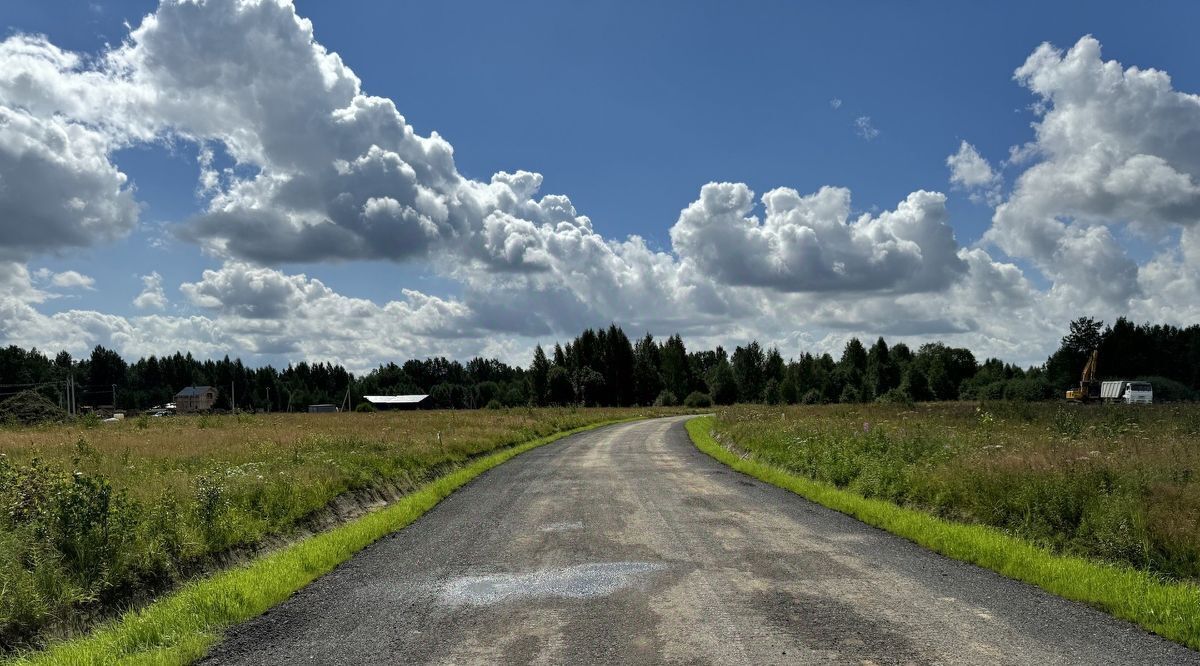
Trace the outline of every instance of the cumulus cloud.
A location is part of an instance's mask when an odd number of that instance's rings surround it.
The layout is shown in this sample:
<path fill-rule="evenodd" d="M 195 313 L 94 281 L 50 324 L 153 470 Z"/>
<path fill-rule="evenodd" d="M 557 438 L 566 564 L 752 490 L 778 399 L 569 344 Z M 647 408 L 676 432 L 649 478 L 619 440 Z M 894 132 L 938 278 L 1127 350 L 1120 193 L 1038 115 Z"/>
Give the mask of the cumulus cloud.
<path fill-rule="evenodd" d="M 93 290 L 95 282 L 94 278 L 72 270 L 62 272 L 53 274 L 50 280 L 51 284 L 56 287 L 68 289 L 80 289 Z"/>
<path fill-rule="evenodd" d="M 1016 80 L 1037 95 L 1035 140 L 1014 150 L 1014 155 L 1034 163 L 1017 178 L 1012 194 L 998 206 L 986 239 L 1011 255 L 1030 259 L 1061 288 L 1084 292 L 1087 299 L 1120 310 L 1144 294 L 1138 283 L 1138 267 L 1117 241 L 1112 230 L 1127 227 L 1161 238 L 1200 219 L 1200 97 L 1174 90 L 1169 76 L 1160 70 L 1123 67 L 1119 62 L 1102 60 L 1100 43 L 1089 35 L 1064 52 L 1046 43 L 1036 49 L 1015 73 Z"/>
<path fill-rule="evenodd" d="M 133 305 L 140 309 L 156 309 L 160 310 L 166 307 L 168 300 L 164 291 L 162 277 L 156 270 L 149 274 L 141 276 L 143 287 L 142 291 L 134 298 Z"/>
<path fill-rule="evenodd" d="M 23 260 L 40 253 L 57 253 L 64 249 L 104 243 L 128 233 L 137 224 L 139 208 L 127 178 L 109 159 L 110 152 L 137 138 L 148 139 L 153 132 L 129 109 L 137 97 L 132 86 L 107 70 L 89 68 L 78 55 L 62 51 L 41 37 L 16 34 L 0 42 L 0 259 Z"/>
<path fill-rule="evenodd" d="M 1154 298 L 1147 298 L 1134 302 L 1132 315 L 1139 321 L 1172 321 L 1194 323 L 1200 320 L 1200 229 L 1194 226 L 1182 230 L 1179 244 L 1159 253 L 1143 266 L 1138 271 L 1138 284 L 1143 294 L 1152 294 Z"/>
<path fill-rule="evenodd" d="M 999 203 L 1001 197 L 1000 188 L 1003 180 L 987 160 L 980 155 L 975 147 L 966 141 L 962 141 L 957 152 L 947 157 L 946 163 L 950 170 L 950 182 L 969 191 L 972 201 L 984 201 L 993 206 Z"/>
<path fill-rule="evenodd" d="M 337 361 L 361 373 L 382 360 L 430 354 L 466 357 L 478 353 L 500 355 L 513 362 L 523 362 L 529 339 L 517 337 L 504 340 L 487 339 L 476 326 L 473 313 L 459 301 L 435 297 L 412 290 L 401 290 L 402 298 L 382 304 L 338 294 L 317 280 L 235 262 L 205 272 L 197 282 L 184 284 L 180 289 L 202 314 L 179 316 L 157 314 L 129 317 L 84 310 L 71 310 L 45 315 L 34 306 L 49 297 L 35 287 L 32 276 L 21 263 L 0 263 L 0 338 L 11 344 L 48 349 L 67 349 L 78 356 L 100 343 L 132 358 L 181 348 L 200 356 L 234 355 L 272 361 L 296 358 Z M 152 273 L 143 279 L 152 293 L 162 280 Z"/>
<path fill-rule="evenodd" d="M 109 144 L 102 134 L 83 125 L 56 117 L 36 117 L 24 109 L 9 107 L 0 97 L 0 259 L 24 260 L 38 253 L 55 252 L 68 247 L 82 247 L 112 240 L 129 231 L 137 221 L 138 207 L 125 177 L 108 159 Z"/>
<path fill-rule="evenodd" d="M 754 193 L 744 184 L 723 183 L 705 185 L 698 200 L 683 211 L 671 232 L 672 243 L 681 258 L 728 285 L 771 287 L 783 291 L 867 291 L 898 292 L 931 291 L 945 288 L 966 270 L 956 253 L 958 248 L 948 221 L 944 194 L 920 191 L 912 193 L 894 209 L 874 217 L 864 214 L 850 221 L 850 191 L 844 188 L 826 187 L 807 197 L 789 188 L 772 189 L 761 197 L 766 211 L 762 220 L 752 214 Z"/>
<path fill-rule="evenodd" d="M 205 271 L 198 282 L 182 284 L 181 290 L 191 303 L 206 311 L 245 345 L 260 353 L 270 353 L 281 345 L 324 358 L 339 350 L 341 358 L 354 358 L 357 366 L 394 355 L 387 350 L 419 349 L 438 346 L 430 342 L 481 337 L 470 310 L 458 301 L 435 297 L 412 290 L 402 290 L 403 298 L 379 305 L 369 300 L 343 296 L 316 279 L 238 262 L 228 262 L 218 269 Z"/>

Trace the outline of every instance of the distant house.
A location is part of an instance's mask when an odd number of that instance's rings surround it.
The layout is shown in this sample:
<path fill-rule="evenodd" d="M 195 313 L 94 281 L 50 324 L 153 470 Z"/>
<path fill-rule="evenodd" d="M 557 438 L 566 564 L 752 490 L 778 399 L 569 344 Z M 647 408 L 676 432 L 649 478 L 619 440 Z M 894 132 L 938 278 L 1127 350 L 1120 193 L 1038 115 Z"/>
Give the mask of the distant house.
<path fill-rule="evenodd" d="M 338 412 L 337 406 L 330 404 L 312 404 L 308 406 L 308 413 L 334 413 Z"/>
<path fill-rule="evenodd" d="M 217 390 L 210 386 L 189 386 L 178 392 L 174 398 L 175 408 L 178 413 L 185 413 L 207 411 L 212 409 L 217 397 Z"/>
<path fill-rule="evenodd" d="M 394 410 L 417 409 L 421 408 L 428 395 L 412 395 L 378 396 L 367 395 L 363 398 L 378 409 L 383 410 L 396 409 Z"/>

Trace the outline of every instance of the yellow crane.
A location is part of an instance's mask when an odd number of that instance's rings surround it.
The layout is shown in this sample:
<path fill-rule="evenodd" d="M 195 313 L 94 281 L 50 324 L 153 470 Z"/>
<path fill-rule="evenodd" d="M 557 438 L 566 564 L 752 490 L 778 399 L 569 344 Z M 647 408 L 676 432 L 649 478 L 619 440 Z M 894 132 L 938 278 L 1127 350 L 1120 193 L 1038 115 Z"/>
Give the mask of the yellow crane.
<path fill-rule="evenodd" d="M 1100 383 L 1096 378 L 1098 366 L 1098 348 L 1092 350 L 1089 358 L 1083 369 L 1078 389 L 1070 389 L 1066 391 L 1066 399 L 1071 402 L 1088 402 L 1100 398 Z"/>

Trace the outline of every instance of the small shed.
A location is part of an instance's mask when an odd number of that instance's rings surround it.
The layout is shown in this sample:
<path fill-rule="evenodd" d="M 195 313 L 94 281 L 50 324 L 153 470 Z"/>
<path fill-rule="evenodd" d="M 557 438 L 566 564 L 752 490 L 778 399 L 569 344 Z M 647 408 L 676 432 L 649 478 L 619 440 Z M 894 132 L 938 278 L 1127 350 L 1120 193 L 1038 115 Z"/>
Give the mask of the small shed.
<path fill-rule="evenodd" d="M 337 406 L 330 404 L 312 404 L 308 406 L 308 413 L 334 413 L 338 412 Z"/>
<path fill-rule="evenodd" d="M 404 395 L 386 396 L 368 395 L 362 397 L 379 410 L 394 410 L 417 409 L 421 408 L 424 401 L 429 397 L 426 393 L 419 395 Z"/>
<path fill-rule="evenodd" d="M 211 386 L 189 386 L 179 391 L 174 398 L 175 408 L 178 413 L 186 413 L 206 411 L 212 409 L 217 397 L 217 390 Z"/>

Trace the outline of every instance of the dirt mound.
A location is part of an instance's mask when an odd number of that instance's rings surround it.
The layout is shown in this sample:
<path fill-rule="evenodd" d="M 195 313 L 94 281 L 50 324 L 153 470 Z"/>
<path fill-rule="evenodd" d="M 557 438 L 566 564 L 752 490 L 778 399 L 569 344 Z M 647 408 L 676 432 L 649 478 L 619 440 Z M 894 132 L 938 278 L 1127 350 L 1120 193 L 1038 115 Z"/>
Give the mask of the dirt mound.
<path fill-rule="evenodd" d="M 67 416 L 66 412 L 57 405 L 36 392 L 27 390 L 16 394 L 0 403 L 0 423 L 13 423 L 28 425 L 66 420 Z"/>

